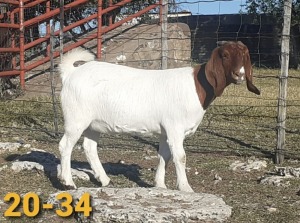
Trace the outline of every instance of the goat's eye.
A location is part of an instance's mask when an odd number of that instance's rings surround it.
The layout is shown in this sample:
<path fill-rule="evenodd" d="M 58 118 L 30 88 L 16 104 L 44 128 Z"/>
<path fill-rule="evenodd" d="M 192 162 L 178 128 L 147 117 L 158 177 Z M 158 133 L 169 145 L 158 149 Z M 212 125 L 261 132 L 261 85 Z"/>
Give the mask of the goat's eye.
<path fill-rule="evenodd" d="M 229 54 L 228 53 L 224 53 L 223 55 L 223 59 L 229 59 Z"/>

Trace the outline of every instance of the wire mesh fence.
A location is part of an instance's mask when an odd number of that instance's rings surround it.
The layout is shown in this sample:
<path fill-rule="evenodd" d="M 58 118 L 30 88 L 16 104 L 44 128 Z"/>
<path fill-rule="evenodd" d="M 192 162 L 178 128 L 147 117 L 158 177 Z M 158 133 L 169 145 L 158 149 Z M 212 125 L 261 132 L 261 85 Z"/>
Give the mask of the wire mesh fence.
<path fill-rule="evenodd" d="M 185 145 L 189 151 L 197 153 L 223 153 L 233 155 L 249 155 L 273 157 L 276 146 L 278 95 L 278 77 L 280 73 L 280 61 L 281 57 L 280 44 L 282 26 L 266 15 L 253 16 L 246 13 L 243 3 L 235 14 L 222 14 L 224 9 L 229 7 L 229 2 L 244 2 L 242 1 L 215 1 L 211 2 L 197 1 L 177 1 L 177 7 L 169 13 L 168 36 L 168 68 L 187 66 L 208 61 L 211 51 L 217 46 L 216 41 L 227 40 L 241 41 L 248 46 L 254 67 L 254 83 L 260 88 L 262 95 L 256 96 L 247 91 L 245 85 L 228 87 L 222 96 L 208 109 L 204 119 L 195 135 L 187 138 Z M 60 59 L 56 58 L 49 62 L 37 67 L 26 74 L 26 89 L 24 94 L 14 98 L 0 100 L 0 141 L 23 140 L 34 140 L 44 143 L 58 143 L 63 131 L 63 119 L 60 104 L 59 94 L 62 86 L 60 81 L 58 67 Z M 106 33 L 102 37 L 102 61 L 147 69 L 161 69 L 161 31 L 157 11 L 151 11 L 146 17 L 134 19 L 114 30 Z M 286 149 L 285 153 L 287 158 L 300 159 L 300 75 L 298 69 L 290 69 L 288 84 L 286 138 Z M 99 146 L 105 147 L 124 148 L 141 148 L 144 143 L 157 147 L 157 140 L 151 137 L 129 136 L 116 136 L 102 135 Z M 97 31 L 97 21 L 94 20 L 64 33 L 64 48 L 71 42 L 75 42 L 86 38 L 86 34 Z M 59 30 L 58 17 L 48 23 L 42 21 L 34 28 L 28 28 L 25 41 L 31 42 L 46 35 L 46 30 L 53 26 L 55 30 Z M 48 44 L 43 43 L 27 51 L 25 57 L 29 64 L 41 58 L 47 51 Z M 64 21 L 76 20 L 76 15 L 86 15 L 96 9 L 87 4 L 69 11 Z M 291 67 L 297 67 L 299 62 L 299 51 L 295 50 L 300 46 L 291 44 Z M 209 4 L 217 4 L 216 11 L 211 15 L 203 15 L 204 7 Z M 84 44 L 83 47 L 96 53 L 97 47 L 97 38 Z M 52 36 L 52 54 L 59 50 L 59 37 Z M 299 32 L 293 31 L 291 35 L 291 42 L 297 42 L 300 38 Z M 28 9 L 25 13 L 33 13 Z M 299 25 L 291 28 L 296 30 Z M 185 10 L 192 10 L 191 14 Z M 129 14 L 122 14 L 123 18 Z M 120 17 L 113 18 L 117 21 Z"/>

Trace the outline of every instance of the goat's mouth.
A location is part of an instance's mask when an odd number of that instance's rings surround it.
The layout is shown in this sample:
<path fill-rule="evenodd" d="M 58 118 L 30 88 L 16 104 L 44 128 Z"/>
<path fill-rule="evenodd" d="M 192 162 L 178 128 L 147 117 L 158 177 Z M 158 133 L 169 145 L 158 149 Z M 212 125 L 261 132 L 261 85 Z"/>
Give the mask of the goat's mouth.
<path fill-rule="evenodd" d="M 244 74 L 236 73 L 232 73 L 232 75 L 233 83 L 238 85 L 243 83 L 245 79 Z"/>

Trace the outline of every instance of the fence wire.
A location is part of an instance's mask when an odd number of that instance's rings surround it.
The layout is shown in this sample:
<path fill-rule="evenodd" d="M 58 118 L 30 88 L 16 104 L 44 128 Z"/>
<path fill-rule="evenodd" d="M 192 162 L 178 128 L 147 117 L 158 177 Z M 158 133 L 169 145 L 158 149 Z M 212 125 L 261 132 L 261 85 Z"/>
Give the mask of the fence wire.
<path fill-rule="evenodd" d="M 187 138 L 185 145 L 188 151 L 199 153 L 209 152 L 242 155 L 250 155 L 272 157 L 276 146 L 276 139 L 278 88 L 278 78 L 280 71 L 280 53 L 281 25 L 275 23 L 268 15 L 250 16 L 245 11 L 244 6 L 234 14 L 222 14 L 223 8 L 229 6 L 223 1 L 206 2 L 200 1 L 177 1 L 178 7 L 169 18 L 168 31 L 168 68 L 188 66 L 207 61 L 212 50 L 217 46 L 216 42 L 222 40 L 240 40 L 248 46 L 254 67 L 254 83 L 262 92 L 262 96 L 256 96 L 248 92 L 245 85 L 237 86 L 233 85 L 228 87 L 222 96 L 216 100 L 208 110 L 203 121 L 195 135 Z M 43 143 L 58 142 L 63 132 L 63 120 L 59 97 L 61 86 L 58 69 L 59 58 L 52 59 L 53 67 L 48 62 L 26 73 L 26 90 L 24 94 L 14 98 L 0 100 L 0 141 L 35 140 Z M 157 12 L 150 12 L 144 19 L 138 18 L 114 30 L 104 34 L 102 38 L 102 61 L 147 69 L 160 69 L 161 63 L 161 34 Z M 298 69 L 290 69 L 288 84 L 286 137 L 286 158 L 300 159 L 300 75 Z M 111 148 L 142 148 L 145 143 L 154 147 L 158 145 L 156 138 L 118 135 L 117 136 L 103 135 L 100 142 L 100 147 Z M 71 31 L 64 34 L 64 45 L 85 38 L 87 33 L 96 32 L 97 21 L 91 21 L 83 26 L 75 28 Z M 48 44 L 42 43 L 37 46 L 26 51 L 26 61 L 30 62 L 40 59 L 46 52 Z M 37 27 L 38 31 L 28 28 L 26 41 L 33 41 L 45 35 L 47 24 L 42 22 Z M 82 5 L 81 8 L 71 9 L 67 16 L 68 21 L 75 20 L 74 15 L 85 12 L 93 11 L 89 5 Z M 291 67 L 297 67 L 299 62 L 298 45 L 291 46 Z M 217 3 L 220 5 L 214 15 L 202 15 L 204 5 Z M 97 39 L 87 42 L 83 47 L 95 53 L 97 49 Z M 300 39 L 299 32 L 294 31 L 299 25 L 291 30 L 291 41 L 295 42 Z M 59 51 L 59 37 L 53 37 L 53 51 Z M 59 17 L 49 23 L 59 30 L 59 22 Z M 193 9 L 193 14 L 183 11 L 187 9 Z M 24 13 L 33 13 L 28 9 Z"/>

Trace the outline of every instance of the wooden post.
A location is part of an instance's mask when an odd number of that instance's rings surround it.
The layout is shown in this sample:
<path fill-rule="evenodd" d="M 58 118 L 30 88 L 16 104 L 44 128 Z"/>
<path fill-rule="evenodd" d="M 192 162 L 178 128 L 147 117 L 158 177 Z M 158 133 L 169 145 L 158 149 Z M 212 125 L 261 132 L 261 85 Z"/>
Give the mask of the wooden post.
<path fill-rule="evenodd" d="M 160 12 L 161 19 L 160 17 L 161 25 L 161 48 L 162 52 L 161 63 L 161 69 L 167 69 L 168 57 L 168 20 L 167 22 L 168 14 L 168 0 L 162 0 L 161 3 L 161 14 Z"/>
<path fill-rule="evenodd" d="M 64 1 L 62 0 L 60 0 L 60 32 L 59 36 L 60 44 L 60 62 L 62 62 L 63 55 L 64 41 L 63 43 L 64 38 L 64 34 L 63 30 L 64 26 Z"/>
<path fill-rule="evenodd" d="M 55 33 L 55 21 L 53 20 L 51 28 L 50 37 L 50 69 L 51 87 L 52 104 L 54 116 L 54 131 L 55 131 L 54 135 L 57 136 L 58 136 L 58 119 L 57 114 L 58 114 L 56 105 L 57 105 L 55 93 L 55 89 L 54 64 L 54 50 L 55 44 L 54 40 L 55 36 L 54 31 Z"/>
<path fill-rule="evenodd" d="M 279 91 L 278 104 L 277 127 L 277 146 L 275 152 L 275 164 L 279 164 L 283 163 L 284 158 L 285 140 L 285 133 L 286 111 L 287 87 L 287 83 L 289 63 L 289 50 L 290 32 L 291 16 L 292 0 L 284 0 L 284 18 L 282 34 L 281 47 L 281 71 L 279 79 Z"/>

